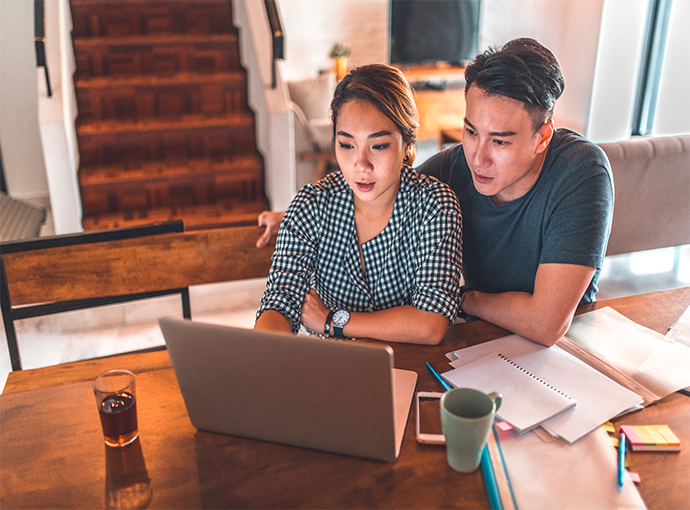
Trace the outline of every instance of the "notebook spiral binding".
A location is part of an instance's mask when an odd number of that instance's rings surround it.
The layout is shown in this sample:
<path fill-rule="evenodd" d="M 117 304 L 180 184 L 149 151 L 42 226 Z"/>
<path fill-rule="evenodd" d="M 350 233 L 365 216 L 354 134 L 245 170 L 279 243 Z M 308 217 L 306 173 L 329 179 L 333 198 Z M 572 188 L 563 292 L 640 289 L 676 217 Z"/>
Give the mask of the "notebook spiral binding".
<path fill-rule="evenodd" d="M 565 393 L 544 381 L 505 356 L 499 353 L 498 357 L 507 362 L 531 377 L 565 397 L 571 400 L 575 400 Z"/>

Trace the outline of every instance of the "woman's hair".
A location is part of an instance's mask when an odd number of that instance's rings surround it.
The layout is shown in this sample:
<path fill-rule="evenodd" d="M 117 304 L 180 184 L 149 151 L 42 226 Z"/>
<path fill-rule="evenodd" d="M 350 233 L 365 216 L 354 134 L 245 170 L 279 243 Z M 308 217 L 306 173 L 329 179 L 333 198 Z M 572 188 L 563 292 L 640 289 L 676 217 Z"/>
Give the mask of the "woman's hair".
<path fill-rule="evenodd" d="M 524 38 L 512 40 L 499 49 L 491 48 L 478 56 L 465 68 L 465 96 L 473 84 L 487 94 L 504 96 L 522 102 L 530 115 L 535 133 L 546 122 L 551 119 L 555 103 L 565 89 L 565 84 L 558 61 L 550 51 L 533 39 Z"/>
<path fill-rule="evenodd" d="M 416 136 L 419 125 L 417 110 L 412 90 L 404 75 L 399 69 L 383 64 L 370 64 L 353 69 L 337 86 L 330 106 L 333 126 L 333 135 L 335 140 L 336 127 L 338 115 L 342 106 L 348 102 L 355 101 L 371 104 L 392 121 L 398 128 L 402 134 L 403 142 L 409 147 L 405 164 L 411 166 L 415 158 L 416 150 Z"/>

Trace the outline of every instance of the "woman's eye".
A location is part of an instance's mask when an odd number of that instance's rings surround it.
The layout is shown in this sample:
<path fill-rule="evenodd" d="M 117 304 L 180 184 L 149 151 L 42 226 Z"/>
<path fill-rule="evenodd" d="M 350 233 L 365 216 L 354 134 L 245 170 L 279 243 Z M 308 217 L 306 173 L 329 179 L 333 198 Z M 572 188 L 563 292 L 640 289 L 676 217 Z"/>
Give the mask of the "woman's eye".
<path fill-rule="evenodd" d="M 504 146 L 507 145 L 508 142 L 504 140 L 500 140 L 496 139 L 498 140 L 494 140 L 495 143 L 500 146 Z"/>
<path fill-rule="evenodd" d="M 390 147 L 390 144 L 388 143 L 384 144 L 378 144 L 373 146 L 373 149 L 376 150 L 382 150 L 386 149 Z"/>
<path fill-rule="evenodd" d="M 465 131 L 470 135 L 474 136 L 477 133 L 474 130 L 468 127 L 465 127 Z"/>
<path fill-rule="evenodd" d="M 353 148 L 353 146 L 349 144 L 347 144 L 343 142 L 339 142 L 339 146 L 343 149 L 349 149 Z"/>

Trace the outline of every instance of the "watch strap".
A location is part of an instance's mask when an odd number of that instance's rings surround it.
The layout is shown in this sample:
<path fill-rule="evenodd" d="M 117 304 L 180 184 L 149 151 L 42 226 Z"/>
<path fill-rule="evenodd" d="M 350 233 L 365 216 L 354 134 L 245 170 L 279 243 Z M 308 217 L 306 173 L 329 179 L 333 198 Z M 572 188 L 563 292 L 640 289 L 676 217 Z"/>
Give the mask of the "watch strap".
<path fill-rule="evenodd" d="M 463 319 L 467 320 L 471 316 L 464 312 L 462 307 L 466 294 L 470 289 L 467 288 L 467 286 L 461 286 L 459 294 L 459 304 L 457 317 Z"/>
<path fill-rule="evenodd" d="M 334 337 L 337 339 L 344 339 L 345 337 L 343 333 L 343 330 L 344 326 L 340 326 L 334 325 L 333 327 L 334 333 Z"/>
<path fill-rule="evenodd" d="M 328 337 L 330 336 L 330 332 L 332 320 L 335 312 L 332 310 L 330 310 L 325 323 L 324 330 L 324 335 Z M 342 329 L 341 332 L 342 334 Z"/>

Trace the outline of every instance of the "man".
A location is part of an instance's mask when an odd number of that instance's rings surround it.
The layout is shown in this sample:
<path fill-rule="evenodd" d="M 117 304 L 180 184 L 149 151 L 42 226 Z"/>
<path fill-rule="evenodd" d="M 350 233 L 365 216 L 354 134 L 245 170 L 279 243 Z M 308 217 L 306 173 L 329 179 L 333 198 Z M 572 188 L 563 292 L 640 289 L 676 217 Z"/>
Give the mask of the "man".
<path fill-rule="evenodd" d="M 569 130 L 555 129 L 552 117 L 555 102 L 562 94 L 564 83 L 558 62 L 550 51 L 532 39 L 517 39 L 496 50 L 492 49 L 478 56 L 465 70 L 466 109 L 462 143 L 432 157 L 418 169 L 419 173 L 435 176 L 452 187 L 459 199 L 463 216 L 463 271 L 465 285 L 461 299 L 461 311 L 468 315 L 481 318 L 544 345 L 552 345 L 567 331 L 579 302 L 593 302 L 610 228 L 613 209 L 613 184 L 611 170 L 603 151 L 581 136 Z"/>

